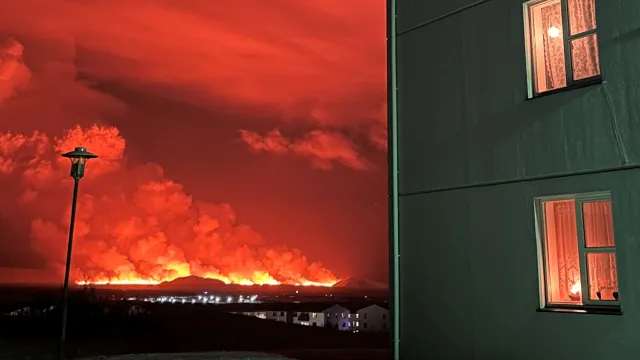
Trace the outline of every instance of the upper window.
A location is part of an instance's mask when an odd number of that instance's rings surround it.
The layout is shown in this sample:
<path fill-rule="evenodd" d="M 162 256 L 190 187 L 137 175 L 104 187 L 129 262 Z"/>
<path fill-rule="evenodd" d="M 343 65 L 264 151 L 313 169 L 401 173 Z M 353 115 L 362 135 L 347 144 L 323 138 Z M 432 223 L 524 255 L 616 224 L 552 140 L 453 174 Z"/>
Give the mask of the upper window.
<path fill-rule="evenodd" d="M 529 93 L 530 97 L 554 90 L 580 84 L 600 77 L 600 69 L 596 28 L 595 0 L 536 0 L 525 3 L 525 18 L 529 83 Z"/>
<path fill-rule="evenodd" d="M 616 248 L 613 230 L 612 204 L 609 192 L 559 197 L 541 198 L 536 201 L 538 223 L 540 227 L 539 231 L 541 260 L 541 277 L 543 288 L 544 306 L 573 308 L 578 307 L 592 307 L 619 308 L 619 298 L 616 259 Z"/>

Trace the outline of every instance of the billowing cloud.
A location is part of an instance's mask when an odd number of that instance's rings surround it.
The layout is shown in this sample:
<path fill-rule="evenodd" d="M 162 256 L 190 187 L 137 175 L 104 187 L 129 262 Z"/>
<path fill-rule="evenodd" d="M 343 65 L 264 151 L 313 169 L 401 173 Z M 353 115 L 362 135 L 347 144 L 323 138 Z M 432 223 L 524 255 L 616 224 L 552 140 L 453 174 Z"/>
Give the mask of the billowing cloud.
<path fill-rule="evenodd" d="M 31 77 L 31 73 L 23 61 L 24 46 L 12 38 L 9 38 L 0 43 L 0 103 L 12 97 L 17 91 L 22 90 L 27 86 Z"/>
<path fill-rule="evenodd" d="M 302 137 L 297 139 L 291 139 L 285 138 L 279 130 L 275 129 L 262 136 L 254 132 L 241 130 L 241 138 L 254 150 L 272 153 L 280 155 L 291 154 L 310 159 L 315 167 L 325 170 L 332 169 L 334 163 L 339 163 L 347 167 L 358 170 L 365 170 L 370 169 L 370 164 L 364 159 L 359 154 L 353 142 L 342 133 L 317 130 L 311 131 L 307 133 Z"/>
<path fill-rule="evenodd" d="M 372 124 L 369 130 L 368 136 L 371 143 L 374 146 L 379 150 L 386 151 L 388 146 L 387 111 L 387 107 L 385 103 L 381 109 L 378 119 L 377 123 Z"/>
<path fill-rule="evenodd" d="M 61 269 L 64 262 L 66 238 L 70 211 L 68 202 L 54 195 L 69 188 L 67 160 L 59 157 L 61 152 L 71 149 L 77 144 L 90 144 L 92 150 L 105 156 L 88 162 L 87 178 L 83 182 L 83 193 L 79 200 L 76 228 L 76 243 L 73 260 L 75 279 L 97 282 L 157 282 L 185 276 L 194 275 L 242 284 L 297 284 L 332 283 L 336 281 L 335 275 L 317 263 L 310 262 L 297 250 L 268 246 L 261 236 L 247 225 L 237 223 L 235 211 L 227 204 L 211 204 L 196 201 L 178 184 L 166 178 L 158 165 L 128 166 L 123 162 L 125 141 L 114 127 L 93 126 L 89 128 L 74 127 L 55 139 L 37 134 L 28 135 L 7 133 L 0 136 L 4 176 L 16 176 L 22 192 L 17 194 L 13 205 L 17 204 L 31 215 L 31 237 L 33 249 L 46 259 L 51 269 Z M 54 215 L 59 208 L 66 208 L 65 213 Z"/>
<path fill-rule="evenodd" d="M 262 236 L 247 225 L 238 223 L 235 212 L 229 204 L 211 204 L 193 199 L 181 185 L 167 178 L 159 165 L 129 163 L 125 156 L 126 142 L 116 127 L 99 124 L 64 128 L 65 122 L 56 125 L 63 128 L 57 133 L 8 131 L 0 133 L 0 177 L 9 201 L 0 202 L 0 212 L 12 223 L 27 223 L 31 248 L 44 259 L 50 269 L 60 271 L 64 263 L 70 211 L 69 200 L 61 195 L 69 191 L 68 160 L 58 156 L 81 144 L 101 156 L 87 163 L 87 174 L 78 206 L 73 261 L 74 279 L 80 281 L 123 283 L 152 283 L 193 275 L 216 279 L 229 283 L 250 284 L 295 284 L 306 285 L 331 284 L 338 280 L 334 274 L 319 263 L 310 261 L 299 251 L 281 246 L 269 246 Z M 11 67 L 5 67 L 9 84 L 18 84 L 27 91 L 17 95 L 13 91 L 5 100 L 6 108 L 0 108 L 0 114 L 16 114 L 8 120 L 20 119 L 20 114 L 35 125 L 60 118 L 32 118 L 31 108 L 47 96 L 38 89 L 41 78 L 34 77 L 34 82 L 15 82 L 15 71 L 24 65 L 20 57 L 23 45 L 12 41 L 9 47 L 3 48 Z M 54 72 L 42 72 L 44 84 L 49 75 L 76 90 L 66 94 L 70 104 L 91 99 L 88 104 L 59 108 L 60 113 L 73 119 L 80 113 L 90 116 L 77 121 L 81 123 L 94 120 L 99 123 L 122 106 L 107 96 L 89 89 L 83 84 Z M 4 123 L 16 128 L 18 123 Z M 49 97 L 60 99 L 54 92 Z M 32 73 L 25 66 L 23 73 Z M 16 106 L 22 102 L 31 106 Z"/>
<path fill-rule="evenodd" d="M 147 89 L 169 87 L 180 89 L 171 95 L 201 105 L 214 100 L 242 106 L 268 107 L 277 113 L 283 129 L 293 122 L 304 122 L 319 129 L 342 127 L 362 129 L 376 147 L 381 148 L 380 136 L 386 126 L 378 111 L 385 101 L 385 52 L 384 7 L 381 2 L 375 5 L 369 0 L 334 1 L 318 0 L 243 0 L 227 2 L 222 6 L 217 2 L 205 0 L 162 2 L 153 0 L 88 2 L 71 0 L 41 0 L 19 1 L 2 0 L 0 4 L 0 32 L 19 34 L 26 38 L 46 39 L 54 48 L 72 48 L 83 54 L 74 60 L 82 74 L 93 79 L 137 84 Z"/>
<path fill-rule="evenodd" d="M 204 0 L 176 1 L 137 0 L 91 1 L 65 0 L 0 0 L 0 182 L 5 190 L 0 196 L 0 224 L 32 239 L 31 245 L 54 269 L 60 265 L 60 248 L 65 241 L 67 214 L 60 214 L 68 205 L 68 165 L 56 156 L 82 144 L 101 156 L 90 163 L 80 205 L 91 217 L 78 222 L 78 251 L 74 259 L 76 276 L 125 280 L 138 277 L 151 280 L 183 274 L 205 274 L 235 281 L 272 282 L 320 281 L 335 278 L 332 273 L 297 251 L 267 242 L 250 227 L 238 221 L 230 205 L 204 203 L 190 196 L 187 188 L 166 176 L 158 164 L 140 164 L 126 154 L 136 150 L 136 138 L 122 124 L 154 131 L 153 119 L 143 121 L 135 94 L 128 98 L 112 88 L 122 89 L 153 98 L 201 109 L 215 117 L 218 108 L 238 110 L 243 116 L 219 117 L 216 121 L 227 121 L 236 137 L 240 128 L 263 151 L 307 159 L 314 166 L 325 169 L 342 166 L 360 170 L 373 168 L 365 158 L 373 148 L 384 150 L 385 123 L 378 110 L 385 105 L 384 6 L 382 1 L 294 0 L 243 0 L 223 2 Z M 259 136 L 255 129 L 281 128 L 280 136 Z M 305 135 L 286 138 L 281 134 L 299 134 L 300 129 L 308 130 Z M 226 153 L 212 145 L 211 152 Z M 125 136 L 131 147 L 125 152 Z M 235 162 L 232 154 L 224 161 Z"/>

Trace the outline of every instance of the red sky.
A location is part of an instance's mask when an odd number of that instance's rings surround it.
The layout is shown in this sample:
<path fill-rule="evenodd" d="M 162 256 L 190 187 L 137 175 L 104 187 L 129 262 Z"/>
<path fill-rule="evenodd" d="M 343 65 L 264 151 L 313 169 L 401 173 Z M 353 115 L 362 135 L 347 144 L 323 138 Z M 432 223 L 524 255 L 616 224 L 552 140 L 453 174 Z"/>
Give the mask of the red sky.
<path fill-rule="evenodd" d="M 247 225 L 262 235 L 265 243 L 299 249 L 311 261 L 318 261 L 339 276 L 358 275 L 386 278 L 387 260 L 385 120 L 385 63 L 384 2 L 380 0 L 313 0 L 160 1 L 0 0 L 0 48 L 4 54 L 0 66 L 0 127 L 28 135 L 36 129 L 51 138 L 78 124 L 83 127 L 100 124 L 103 133 L 119 129 L 119 135 L 101 135 L 104 141 L 91 143 L 92 130 L 64 137 L 57 143 L 69 146 L 82 137 L 88 148 L 108 158 L 93 169 L 110 173 L 122 183 L 150 172 L 144 163 L 153 162 L 163 169 L 162 179 L 170 179 L 196 202 L 227 203 L 234 209 L 234 222 Z M 49 200 L 71 192 L 69 181 L 55 191 L 25 184 L 26 167 L 0 178 L 0 183 L 15 186 L 18 194 L 1 194 L 0 199 L 11 206 L 0 206 L 0 241 L 15 244 L 0 256 L 0 266 L 44 266 L 42 242 L 34 241 L 34 218 L 62 220 Z M 98 200 L 111 182 L 91 181 L 89 163 L 86 191 Z M 0 169 L 4 158 L 18 163 L 27 144 L 14 151 L 0 145 Z M 17 215 L 10 210 L 23 203 L 26 193 L 41 193 L 38 207 L 23 206 Z M 97 220 L 88 219 L 94 232 Z M 31 148 L 40 157 L 36 141 Z M 12 241 L 17 237 L 32 240 Z"/>

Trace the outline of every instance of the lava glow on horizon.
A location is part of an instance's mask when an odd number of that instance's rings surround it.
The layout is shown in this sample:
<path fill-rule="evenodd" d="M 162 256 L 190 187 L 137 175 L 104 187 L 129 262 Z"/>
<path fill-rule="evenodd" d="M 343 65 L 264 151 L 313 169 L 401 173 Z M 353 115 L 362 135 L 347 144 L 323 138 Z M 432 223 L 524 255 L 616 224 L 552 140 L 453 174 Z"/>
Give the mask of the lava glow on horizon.
<path fill-rule="evenodd" d="M 339 281 L 323 282 L 316 282 L 307 280 L 303 280 L 300 282 L 288 282 L 282 283 L 270 277 L 265 279 L 255 279 L 253 280 L 245 278 L 241 279 L 239 278 L 216 275 L 210 276 L 206 275 L 202 278 L 207 279 L 218 280 L 228 285 L 231 284 L 246 286 L 252 286 L 256 285 L 261 286 L 265 285 L 270 286 L 284 285 L 303 286 L 331 287 Z M 172 278 L 168 278 L 160 280 L 144 279 L 137 278 L 123 279 L 116 278 L 110 279 L 99 278 L 91 280 L 76 281 L 76 285 L 107 285 L 124 286 L 129 285 L 152 286 L 189 276 L 189 275 Z"/>

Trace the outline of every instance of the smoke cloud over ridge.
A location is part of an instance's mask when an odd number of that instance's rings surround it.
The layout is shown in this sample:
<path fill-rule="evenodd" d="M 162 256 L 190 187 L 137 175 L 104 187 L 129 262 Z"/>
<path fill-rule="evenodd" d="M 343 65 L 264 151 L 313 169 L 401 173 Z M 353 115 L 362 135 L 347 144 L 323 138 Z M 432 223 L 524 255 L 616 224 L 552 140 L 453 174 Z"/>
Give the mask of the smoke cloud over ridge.
<path fill-rule="evenodd" d="M 25 129 L 35 110 L 25 105 L 42 95 L 39 91 L 46 89 L 48 79 L 73 83 L 77 92 L 58 97 L 58 114 L 52 113 L 49 119 L 75 118 L 78 111 L 84 115 L 77 125 L 56 132 L 0 132 L 0 180 L 11 201 L 0 208 L 0 215 L 13 223 L 20 223 L 27 219 L 31 247 L 45 259 L 49 268 L 60 270 L 64 263 L 69 222 L 71 184 L 68 161 L 58 155 L 80 145 L 101 156 L 88 162 L 86 177 L 82 181 L 78 207 L 73 262 L 73 278 L 78 281 L 122 283 L 154 283 L 190 275 L 195 275 L 240 284 L 275 284 L 330 285 L 337 281 L 336 276 L 320 264 L 309 261 L 299 250 L 268 246 L 263 237 L 249 226 L 237 222 L 235 212 L 229 204 L 214 204 L 196 201 L 180 185 L 166 178 L 158 164 L 135 164 L 125 156 L 126 142 L 116 127 L 107 125 L 101 117 L 123 111 L 124 105 L 75 81 L 73 63 L 61 61 L 55 68 L 46 69 L 31 83 L 32 73 L 22 60 L 24 46 L 11 38 L 0 49 L 0 124 L 25 118 Z M 74 100 L 95 105 L 88 108 L 63 109 L 64 96 L 72 96 Z"/>

